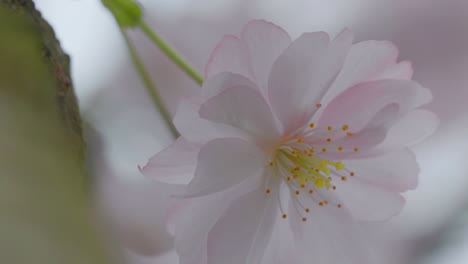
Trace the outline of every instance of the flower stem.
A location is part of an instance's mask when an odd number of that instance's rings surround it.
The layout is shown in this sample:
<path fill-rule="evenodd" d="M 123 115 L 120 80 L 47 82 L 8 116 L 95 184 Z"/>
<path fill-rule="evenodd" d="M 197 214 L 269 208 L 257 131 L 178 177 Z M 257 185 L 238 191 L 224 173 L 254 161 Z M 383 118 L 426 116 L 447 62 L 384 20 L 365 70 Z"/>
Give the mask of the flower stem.
<path fill-rule="evenodd" d="M 142 21 L 140 21 L 139 26 L 143 31 L 171 60 L 187 74 L 196 82 L 202 86 L 203 80 L 202 76 L 198 73 L 186 62 L 177 54 L 177 52 L 172 49 L 161 37 L 146 24 Z"/>
<path fill-rule="evenodd" d="M 156 88 L 144 66 L 128 36 L 124 29 L 121 26 L 120 29 L 130 53 L 133 62 L 144 83 L 145 86 L 155 106 L 167 124 L 170 131 L 173 137 L 176 138 L 180 136 L 175 127 L 173 123 L 170 115 L 157 92 Z"/>

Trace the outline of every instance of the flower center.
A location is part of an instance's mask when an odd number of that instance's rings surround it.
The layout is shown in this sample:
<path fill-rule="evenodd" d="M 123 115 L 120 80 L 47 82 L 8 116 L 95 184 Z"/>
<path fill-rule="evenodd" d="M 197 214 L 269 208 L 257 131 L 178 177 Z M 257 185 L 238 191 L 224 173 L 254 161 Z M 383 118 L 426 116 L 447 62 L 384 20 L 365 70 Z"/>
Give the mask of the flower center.
<path fill-rule="evenodd" d="M 343 125 L 338 131 L 329 126 L 324 128 L 316 128 L 312 122 L 307 129 L 303 129 L 282 142 L 273 154 L 270 162 L 268 166 L 272 169 L 274 175 L 281 178 L 288 186 L 299 209 L 307 213 L 311 210 L 303 205 L 299 196 L 304 195 L 310 196 L 320 206 L 328 205 L 330 202 L 322 197 L 323 191 L 336 190 L 336 186 L 332 184 L 334 180 L 346 181 L 348 176 L 354 176 L 354 172 L 347 170 L 345 164 L 340 161 L 331 160 L 325 155 L 335 152 L 357 152 L 359 148 L 346 149 L 331 140 L 336 137 L 337 141 L 355 135 L 347 131 L 349 126 Z M 338 208 L 342 207 L 341 203 L 334 203 Z M 271 192 L 267 185 L 266 194 Z M 302 217 L 303 222 L 307 220 L 307 217 Z M 283 213 L 283 218 L 287 218 L 287 215 Z M 280 208 L 283 212 L 281 205 L 280 201 Z M 336 135 L 339 133 L 343 135 Z"/>

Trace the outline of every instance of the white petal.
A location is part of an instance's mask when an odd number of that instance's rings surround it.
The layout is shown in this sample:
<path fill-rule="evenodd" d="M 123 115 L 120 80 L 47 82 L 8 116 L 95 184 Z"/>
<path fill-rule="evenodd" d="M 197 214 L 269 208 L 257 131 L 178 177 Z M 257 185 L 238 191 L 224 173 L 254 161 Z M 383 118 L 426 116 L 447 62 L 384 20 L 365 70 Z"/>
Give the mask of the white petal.
<path fill-rule="evenodd" d="M 206 245 L 208 233 L 213 227 L 220 217 L 224 214 L 226 209 L 230 206 L 233 201 L 259 188 L 261 182 L 256 179 L 246 179 L 238 185 L 224 191 L 205 196 L 189 199 L 187 204 L 182 211 L 178 213 L 175 232 L 175 243 L 178 254 L 182 257 L 180 259 L 206 258 Z"/>
<path fill-rule="evenodd" d="M 238 73 L 239 74 L 251 78 L 251 74 L 249 72 L 249 60 L 245 44 L 241 40 L 235 36 L 231 35 L 225 35 L 216 47 L 212 53 L 208 62 L 205 69 L 205 78 L 208 79 L 219 73 L 224 72 Z"/>
<path fill-rule="evenodd" d="M 405 199 L 397 192 L 390 191 L 383 187 L 372 185 L 354 177 L 349 177 L 346 181 L 337 180 L 333 182 L 337 188 L 335 192 L 343 203 L 343 204 L 357 220 L 374 221 L 380 221 L 387 220 L 391 217 L 396 215 L 400 212 L 404 205 Z"/>
<path fill-rule="evenodd" d="M 408 80 L 412 79 L 413 74 L 413 70 L 411 62 L 407 61 L 402 61 L 398 63 L 388 66 L 384 71 L 376 76 L 373 77 L 372 80 L 387 79 L 399 79 Z"/>
<path fill-rule="evenodd" d="M 336 96 L 342 92 L 358 83 L 371 80 L 386 70 L 391 65 L 395 64 L 398 54 L 398 50 L 393 43 L 386 41 L 364 41 L 355 44 L 351 47 L 344 63 L 343 67 L 324 98 L 321 103 L 326 104 Z"/>
<path fill-rule="evenodd" d="M 181 135 L 189 141 L 199 144 L 203 144 L 209 141 L 217 138 L 236 137 L 247 139 L 250 137 L 247 134 L 239 129 L 224 124 L 216 123 L 210 121 L 199 117 L 199 109 L 204 99 L 198 97 L 184 98 L 180 103 L 174 119 L 174 124 Z"/>
<path fill-rule="evenodd" d="M 395 192 L 402 192 L 416 187 L 418 180 L 419 168 L 414 154 L 408 149 L 391 152 L 380 156 L 358 160 L 349 160 L 343 161 L 349 171 L 354 172 L 355 176 L 352 176 L 369 183 Z M 346 183 L 344 187 L 346 189 Z"/>
<path fill-rule="evenodd" d="M 258 91 L 252 87 L 244 86 L 234 86 L 225 90 L 218 95 L 210 99 L 201 106 L 200 111 L 200 116 L 206 119 L 238 128 L 246 132 L 261 141 L 270 141 L 279 138 L 279 132 L 273 115 L 267 103 Z"/>
<path fill-rule="evenodd" d="M 274 64 L 269 78 L 268 85 L 270 101 L 274 111 L 286 130 L 285 132 L 291 132 L 308 121 L 316 109 L 315 105 L 319 103 L 322 97 L 328 89 L 331 82 L 335 77 L 342 65 L 344 58 L 351 43 L 351 37 L 344 37 L 350 34 L 344 34 L 334 42 L 330 44 L 328 35 L 323 32 L 315 32 L 313 33 L 305 33 L 292 43 L 277 60 Z"/>
<path fill-rule="evenodd" d="M 291 42 L 291 40 L 287 32 L 278 26 L 263 20 L 252 20 L 244 28 L 241 34 L 241 39 L 245 44 L 249 56 L 252 73 L 256 82 L 262 89 L 266 89 L 268 76 L 274 62 L 283 51 L 288 47 Z"/>
<path fill-rule="evenodd" d="M 266 165 L 266 158 L 263 152 L 255 146 L 248 142 L 237 138 L 224 138 L 211 141 L 204 145 L 200 151 L 198 158 L 198 162 L 194 177 L 188 186 L 187 191 L 187 197 L 204 195 L 224 190 L 238 184 L 247 178 L 257 178 L 261 176 Z"/>
<path fill-rule="evenodd" d="M 344 208 L 338 208 L 332 204 L 320 207 L 311 201 L 310 212 L 307 216 L 307 221 L 303 222 L 302 217 L 292 204 L 290 205 L 289 216 L 290 222 L 296 242 L 296 248 L 303 259 L 300 263 L 333 263 L 361 264 L 365 263 L 369 263 L 368 248 L 363 237 L 361 235 L 359 227 L 347 213 Z"/>
<path fill-rule="evenodd" d="M 420 142 L 432 134 L 437 128 L 439 124 L 439 120 L 437 116 L 433 113 L 426 110 L 418 109 L 409 113 L 397 121 L 390 129 L 388 133 L 387 137 L 382 144 L 377 147 L 383 149 L 400 148 L 404 146 L 410 146 Z"/>
<path fill-rule="evenodd" d="M 271 194 L 266 194 L 264 189 L 259 189 L 236 200 L 219 220 L 210 232 L 208 236 L 207 259 L 207 264 L 214 264 L 218 263 L 229 264 L 236 264 L 240 263 L 253 264 L 260 263 L 262 259 L 271 236 L 274 224 L 277 217 L 277 202 L 276 195 L 278 195 L 277 190 L 273 190 Z"/>
<path fill-rule="evenodd" d="M 222 72 L 205 81 L 202 86 L 202 96 L 204 99 L 208 99 L 212 97 L 217 95 L 223 91 L 231 87 L 240 86 L 246 86 L 251 87 L 256 90 L 257 88 L 255 83 L 254 83 L 245 76 L 229 72 Z"/>
<path fill-rule="evenodd" d="M 232 195 L 228 195 L 224 192 L 220 192 L 212 195 L 193 199 L 190 200 L 188 205 L 180 214 L 176 222 L 175 233 L 175 244 L 177 252 L 181 257 L 191 258 L 195 255 L 201 254 L 200 250 L 206 245 L 206 238 L 209 231 L 224 212 L 234 198 Z"/>
<path fill-rule="evenodd" d="M 145 166 L 139 171 L 146 176 L 152 177 L 162 182 L 173 184 L 187 184 L 193 177 L 196 166 L 198 153 L 200 149 L 200 146 L 189 142 L 182 137 L 179 137 L 175 142 L 168 147 L 151 158 Z"/>
<path fill-rule="evenodd" d="M 393 123 L 398 116 L 400 108 L 398 104 L 393 103 L 389 104 L 378 111 L 362 129 L 352 137 L 344 136 L 343 141 L 340 145 L 345 148 L 352 149 L 357 146 L 360 149 L 367 149 L 375 146 L 381 143 L 385 140 L 389 128 Z"/>
<path fill-rule="evenodd" d="M 140 254 L 149 255 L 160 254 L 168 250 L 172 247 L 172 240 L 171 235 L 167 232 L 165 223 L 164 214 L 165 210 L 175 202 L 167 197 L 174 193 L 180 192 L 181 186 L 177 185 L 169 185 L 154 181 L 149 181 L 141 179 L 142 175 L 121 175 L 121 172 L 114 172 L 108 175 L 99 174 L 95 187 L 96 194 L 93 200 L 98 208 L 97 213 L 101 216 L 105 217 L 106 228 L 111 228 L 113 238 L 115 242 L 123 242 L 124 246 L 128 247 Z"/>
<path fill-rule="evenodd" d="M 377 112 L 388 105 L 393 103 L 398 104 L 401 115 L 408 113 L 411 110 L 429 102 L 432 98 L 430 91 L 422 87 L 417 83 L 413 81 L 403 80 L 380 80 L 360 84 L 353 87 L 342 93 L 331 101 L 327 106 L 317 122 L 319 126 L 325 126 L 340 127 L 345 124 L 349 126 L 351 132 L 356 132 L 361 130 Z"/>
<path fill-rule="evenodd" d="M 283 219 L 281 213 L 278 211 L 276 216 L 278 220 L 276 221 L 272 235 L 264 256 L 262 260 L 261 264 L 282 264 L 286 263 L 295 264 L 302 264 L 298 261 L 298 257 L 303 254 L 298 253 L 294 244 L 294 239 L 292 234 L 291 229 L 287 220 Z"/>

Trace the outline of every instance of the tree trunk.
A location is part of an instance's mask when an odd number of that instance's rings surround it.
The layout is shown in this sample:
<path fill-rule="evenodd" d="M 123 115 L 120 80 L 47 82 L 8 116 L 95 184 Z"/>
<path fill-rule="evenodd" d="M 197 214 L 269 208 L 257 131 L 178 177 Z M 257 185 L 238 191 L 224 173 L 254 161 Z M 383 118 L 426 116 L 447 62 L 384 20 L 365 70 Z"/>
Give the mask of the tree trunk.
<path fill-rule="evenodd" d="M 111 262 L 96 224 L 89 199 L 87 175 L 84 166 L 84 154 L 85 144 L 82 137 L 80 116 L 70 77 L 69 58 L 63 51 L 51 28 L 34 7 L 33 1 L 23 0 L 0 0 L 0 211 L 0 263 L 10 263 L 59 264 L 68 263 L 105 264 Z"/>

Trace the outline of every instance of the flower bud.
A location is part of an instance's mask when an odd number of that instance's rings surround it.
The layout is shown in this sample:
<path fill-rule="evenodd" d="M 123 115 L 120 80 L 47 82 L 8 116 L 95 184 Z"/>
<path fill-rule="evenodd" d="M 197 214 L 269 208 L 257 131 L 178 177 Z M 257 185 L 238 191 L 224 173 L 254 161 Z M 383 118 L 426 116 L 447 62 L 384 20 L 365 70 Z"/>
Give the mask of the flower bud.
<path fill-rule="evenodd" d="M 102 0 L 102 2 L 113 14 L 120 25 L 126 27 L 132 27 L 137 25 L 140 21 L 143 13 L 140 6 L 133 0 Z"/>

